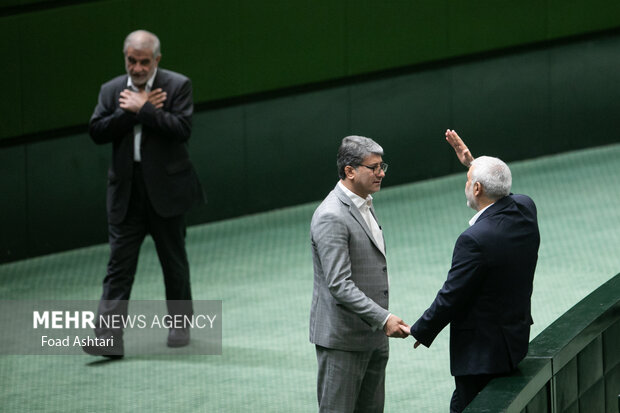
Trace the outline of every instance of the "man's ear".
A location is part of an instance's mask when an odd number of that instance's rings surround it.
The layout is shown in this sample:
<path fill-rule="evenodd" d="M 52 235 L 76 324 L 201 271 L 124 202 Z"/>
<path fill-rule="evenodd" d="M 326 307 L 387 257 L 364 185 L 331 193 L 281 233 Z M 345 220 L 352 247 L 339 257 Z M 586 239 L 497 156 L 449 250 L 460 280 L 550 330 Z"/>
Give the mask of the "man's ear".
<path fill-rule="evenodd" d="M 347 178 L 352 179 L 355 177 L 355 168 L 354 168 L 349 165 L 345 166 L 344 171 Z"/>
<path fill-rule="evenodd" d="M 481 195 L 483 191 L 483 187 L 482 186 L 479 182 L 475 182 L 473 188 L 473 193 L 476 197 L 477 196 Z"/>

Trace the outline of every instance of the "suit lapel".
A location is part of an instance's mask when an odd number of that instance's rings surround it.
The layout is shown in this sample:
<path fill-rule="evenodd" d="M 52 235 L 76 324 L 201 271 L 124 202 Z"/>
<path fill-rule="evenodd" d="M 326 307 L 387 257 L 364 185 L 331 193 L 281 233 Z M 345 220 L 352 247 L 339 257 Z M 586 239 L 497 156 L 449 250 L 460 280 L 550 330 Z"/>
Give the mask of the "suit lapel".
<path fill-rule="evenodd" d="M 342 202 L 348 206 L 349 211 L 353 217 L 358 223 L 362 228 L 374 246 L 383 254 L 384 253 L 379 246 L 376 241 L 371 231 L 366 222 L 362 216 L 358 208 L 354 205 L 352 201 L 347 194 L 345 194 L 336 184 L 335 192 L 337 196 Z M 376 217 L 374 213 L 374 209 L 371 210 L 372 215 Z"/>
<path fill-rule="evenodd" d="M 511 196 L 507 196 L 497 201 L 483 212 L 480 216 L 476 222 L 478 222 L 488 217 L 493 215 L 502 210 L 508 206 L 513 202 Z"/>
<path fill-rule="evenodd" d="M 162 77 L 162 69 L 160 68 L 158 68 L 153 83 L 151 90 L 154 90 L 163 86 L 164 80 Z"/>

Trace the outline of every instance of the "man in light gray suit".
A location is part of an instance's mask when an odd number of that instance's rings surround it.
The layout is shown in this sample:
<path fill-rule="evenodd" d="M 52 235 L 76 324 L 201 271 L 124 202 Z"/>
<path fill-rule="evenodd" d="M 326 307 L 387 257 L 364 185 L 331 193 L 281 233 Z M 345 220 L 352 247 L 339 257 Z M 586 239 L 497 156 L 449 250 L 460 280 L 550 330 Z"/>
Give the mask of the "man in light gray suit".
<path fill-rule="evenodd" d="M 388 165 L 382 159 L 383 149 L 371 139 L 357 135 L 344 138 L 338 152 L 337 164 L 340 181 L 315 211 L 311 224 L 311 236 L 314 270 L 314 286 L 310 318 L 310 341 L 315 344 L 318 364 L 317 396 L 320 412 L 383 412 L 385 371 L 389 353 L 388 337 L 406 337 L 399 325 L 407 326 L 402 320 L 388 312 L 389 290 L 384 238 L 373 207 L 371 194 L 379 190 Z"/>

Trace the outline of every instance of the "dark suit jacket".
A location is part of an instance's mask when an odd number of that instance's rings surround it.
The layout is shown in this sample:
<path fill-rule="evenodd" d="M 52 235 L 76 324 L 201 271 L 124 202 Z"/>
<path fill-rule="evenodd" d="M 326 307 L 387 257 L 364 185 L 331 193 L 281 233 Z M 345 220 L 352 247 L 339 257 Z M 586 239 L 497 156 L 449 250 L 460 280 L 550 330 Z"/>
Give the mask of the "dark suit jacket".
<path fill-rule="evenodd" d="M 425 346 L 430 346 L 437 335 L 447 324 L 451 323 L 450 340 L 451 371 L 454 376 L 504 373 L 513 370 L 527 353 L 530 328 L 532 322 L 530 300 L 540 240 L 535 203 L 528 196 L 512 194 L 499 200 L 487 209 L 478 219 L 476 223 L 461 234 L 455 245 L 451 267 L 446 281 L 432 304 L 411 328 L 412 335 Z"/>
<path fill-rule="evenodd" d="M 136 115 L 119 107 L 119 98 L 121 91 L 127 88 L 127 75 L 121 75 L 102 85 L 97 105 L 89 123 L 90 136 L 98 144 L 113 143 L 113 154 L 108 176 L 107 209 L 109 222 L 116 225 L 124 219 L 130 199 L 134 157 L 134 125 L 140 123 L 142 127 L 141 152 L 141 165 L 148 195 L 155 210 L 160 216 L 169 217 L 185 213 L 195 202 L 204 201 L 203 192 L 189 157 L 187 143 L 191 133 L 191 120 L 193 109 L 191 81 L 186 77 L 177 73 L 158 68 L 152 89 L 162 88 L 167 94 L 167 98 L 162 109 L 157 109 L 148 101 Z"/>

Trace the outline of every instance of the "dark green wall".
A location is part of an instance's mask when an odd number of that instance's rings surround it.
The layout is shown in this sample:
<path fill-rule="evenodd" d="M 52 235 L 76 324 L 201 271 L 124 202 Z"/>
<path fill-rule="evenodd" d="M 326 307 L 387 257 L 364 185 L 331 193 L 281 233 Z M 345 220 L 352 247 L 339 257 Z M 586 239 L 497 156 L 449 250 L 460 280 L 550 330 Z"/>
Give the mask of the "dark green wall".
<path fill-rule="evenodd" d="M 587 25 L 577 19 L 589 8 L 583 2 L 551 2 L 519 8 L 507 1 L 469 2 L 470 10 L 451 2 L 379 2 L 297 2 L 293 8 L 290 2 L 203 2 L 197 3 L 148 2 L 162 7 L 144 7 L 146 2 L 95 1 L 87 4 L 0 17 L 0 43 L 7 57 L 0 65 L 10 75 L 3 88 L 8 99 L 1 99 L 0 135 L 10 139 L 0 140 L 0 226 L 0 261 L 7 261 L 106 241 L 105 198 L 106 171 L 111 147 L 93 145 L 84 128 L 95 104 L 100 83 L 123 71 L 121 44 L 126 33 L 138 25 L 159 33 L 163 43 L 163 66 L 192 76 L 199 109 L 195 114 L 190 153 L 209 197 L 209 204 L 190 213 L 190 225 L 321 199 L 336 184 L 335 152 L 342 137 L 353 133 L 373 137 L 383 145 L 390 170 L 384 185 L 388 186 L 462 171 L 442 137 L 446 127 L 458 129 L 477 154 L 488 153 L 508 161 L 619 141 L 614 122 L 620 110 L 620 31 L 613 30 L 566 41 L 533 42 L 611 25 L 611 2 L 602 13 L 602 2 L 592 2 Z M 435 59 L 487 50 L 486 53 L 430 62 Z M 329 80 L 316 86 L 292 90 L 286 87 Z M 280 89 L 277 93 L 246 98 L 253 93 Z M 499 48 L 525 42 L 529 47 Z M 241 100 L 212 101 L 243 95 Z M 377 75 L 357 77 L 361 73 L 379 71 Z M 563 14 L 566 25 L 553 23 Z M 399 67 L 399 71 L 380 71 Z"/>
<path fill-rule="evenodd" d="M 613 0 L 525 0 L 429 1 L 395 0 L 387 1 L 365 0 L 228 0 L 224 1 L 116 0 L 74 2 L 48 1 L 10 1 L 0 8 L 0 44 L 3 57 L 0 63 L 4 94 L 14 98 L 0 100 L 0 111 L 5 115 L 0 122 L 0 138 L 20 136 L 85 123 L 91 113 L 100 84 L 124 70 L 121 52 L 123 37 L 139 26 L 156 32 L 162 40 L 163 66 L 186 74 L 194 80 L 196 102 L 205 102 L 350 76 L 541 41 L 620 26 L 620 2 Z M 32 4 L 42 6 L 39 11 Z"/>

